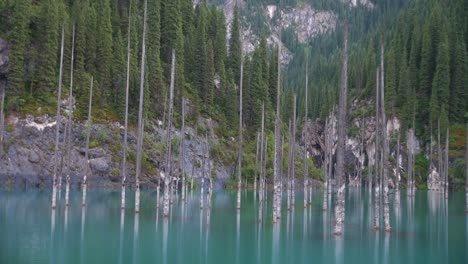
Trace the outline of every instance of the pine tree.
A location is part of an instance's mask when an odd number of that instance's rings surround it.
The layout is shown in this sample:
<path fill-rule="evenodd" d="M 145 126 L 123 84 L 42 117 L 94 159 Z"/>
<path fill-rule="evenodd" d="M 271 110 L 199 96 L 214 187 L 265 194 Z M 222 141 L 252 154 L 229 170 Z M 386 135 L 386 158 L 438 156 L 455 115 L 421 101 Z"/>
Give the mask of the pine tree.
<path fill-rule="evenodd" d="M 9 91 L 10 95 L 20 95 L 24 89 L 24 82 L 26 55 L 26 50 L 29 45 L 29 19 L 31 4 L 31 0 L 17 0 L 13 7 L 11 22 L 12 29 L 10 38 L 11 44 L 11 48 L 9 56 L 9 72 L 8 77 L 9 89 L 6 91 Z M 17 107 L 17 105 L 13 105 L 13 107 Z"/>
<path fill-rule="evenodd" d="M 448 114 L 449 93 L 450 83 L 449 55 L 447 34 L 445 30 L 442 33 L 441 40 L 439 44 L 436 65 L 436 69 L 432 85 L 432 94 L 437 93 L 437 97 L 439 105 L 438 110 L 434 108 L 434 111 L 443 111 Z M 446 127 L 442 127 L 442 131 L 446 131 Z M 435 107 L 433 104 L 431 107 Z"/>
<path fill-rule="evenodd" d="M 208 65 L 207 42 L 206 44 L 207 37 L 206 28 L 207 30 L 206 13 L 206 5 L 205 4 L 197 6 L 195 13 L 196 13 L 196 29 L 194 45 L 194 49 L 193 58 L 196 63 L 196 67 L 192 69 L 193 75 L 193 79 L 194 85 L 197 89 L 198 94 L 205 104 L 206 109 L 204 110 L 208 111 L 207 98 L 207 92 L 208 72 Z"/>
<path fill-rule="evenodd" d="M 278 68 L 278 55 L 277 48 L 273 49 L 270 61 L 269 72 L 269 85 L 268 83 L 269 90 L 269 94 L 270 102 L 272 106 L 276 105 L 276 98 L 277 94 L 276 89 L 277 76 Z"/>
<path fill-rule="evenodd" d="M 58 21 L 58 8 L 55 0 L 49 0 L 42 3 L 40 16 L 41 26 L 39 29 L 41 32 L 39 36 L 40 40 L 39 43 L 40 49 L 38 53 L 37 68 L 34 79 L 35 83 L 34 84 L 35 91 L 38 95 L 47 96 L 47 93 L 55 90 L 56 82 L 56 77 L 58 41 L 59 22 Z"/>
<path fill-rule="evenodd" d="M 467 87 L 468 79 L 467 77 L 468 67 L 467 53 L 465 44 L 458 34 L 454 47 L 453 51 L 454 55 L 453 60 L 453 66 L 451 70 L 451 77 L 450 79 L 451 83 L 450 102 L 449 106 L 450 114 L 450 119 L 459 122 L 464 122 L 464 115 L 467 108 L 468 102 L 468 91 Z"/>
<path fill-rule="evenodd" d="M 111 94 L 110 88 L 112 83 L 112 75 L 111 71 L 112 61 L 112 36 L 111 13 L 109 0 L 102 0 L 97 2 L 97 26 L 97 37 L 96 44 L 97 42 L 96 57 L 96 65 L 99 78 L 100 102 L 101 108 L 106 103 L 106 99 L 108 99 Z"/>
<path fill-rule="evenodd" d="M 87 31 L 86 22 L 86 13 L 88 6 L 86 0 L 79 0 L 74 2 L 73 11 L 75 19 L 75 29 L 76 33 L 75 38 L 75 81 L 75 85 L 74 92 L 77 98 L 82 98 L 86 100 L 85 96 L 86 94 L 85 90 L 89 82 L 85 80 L 85 52 L 87 51 L 86 42 L 86 29 Z"/>
<path fill-rule="evenodd" d="M 214 55 L 215 67 L 216 72 L 221 76 L 221 72 L 225 72 L 225 63 L 227 55 L 226 33 L 225 18 L 223 10 L 219 10 L 217 15 L 216 26 L 216 39 L 214 43 L 214 47 L 215 51 Z"/>
<path fill-rule="evenodd" d="M 88 3 L 90 4 L 86 7 L 87 13 L 85 19 L 86 27 L 86 43 L 85 62 L 85 67 L 86 71 L 92 75 L 96 75 L 96 66 L 97 60 L 96 56 L 97 48 L 97 17 L 96 8 L 95 4 Z"/>
<path fill-rule="evenodd" d="M 175 109 L 180 109 L 180 102 L 185 83 L 184 72 L 184 43 L 182 26 L 183 27 L 182 21 L 183 21 L 181 14 L 181 0 L 161 0 L 161 60 L 164 65 L 164 79 L 169 80 L 170 75 L 171 53 L 172 49 L 175 49 L 177 57 L 175 68 L 175 92 L 174 96 L 175 100 Z"/>
<path fill-rule="evenodd" d="M 229 68 L 233 73 L 234 80 L 237 85 L 239 84 L 240 76 L 240 68 L 239 66 L 241 62 L 242 51 L 242 47 L 240 31 L 239 10 L 237 4 L 234 10 L 234 16 L 232 22 L 230 35 L 229 48 Z"/>
<path fill-rule="evenodd" d="M 145 105 L 146 113 L 154 113 L 154 116 L 161 117 L 164 110 L 161 103 L 162 96 L 165 92 L 165 88 L 163 78 L 163 72 L 160 57 L 160 39 L 161 35 L 160 26 L 160 0 L 148 0 L 148 28 L 147 35 L 148 33 L 147 57 L 148 77 L 147 82 L 149 93 L 145 97 Z M 151 109 L 153 111 L 147 111 Z"/>

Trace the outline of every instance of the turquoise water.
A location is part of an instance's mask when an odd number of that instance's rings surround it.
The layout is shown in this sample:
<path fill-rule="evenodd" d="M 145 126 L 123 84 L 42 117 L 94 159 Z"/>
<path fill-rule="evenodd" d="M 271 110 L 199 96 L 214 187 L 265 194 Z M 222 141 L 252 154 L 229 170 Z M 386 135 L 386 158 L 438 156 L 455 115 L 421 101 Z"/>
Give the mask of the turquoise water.
<path fill-rule="evenodd" d="M 162 208 L 157 211 L 155 207 L 155 193 L 143 192 L 141 214 L 136 216 L 131 208 L 121 213 L 120 206 L 120 192 L 90 191 L 88 198 L 88 205 L 85 209 L 80 206 L 81 195 L 77 192 L 71 193 L 71 207 L 66 210 L 62 204 L 54 213 L 50 210 L 50 192 L 33 190 L 23 191 L 0 191 L 0 263 L 172 263 L 357 263 L 468 263 L 468 216 L 464 210 L 464 193 L 451 193 L 447 203 L 439 193 L 417 192 L 413 199 L 408 200 L 403 191 L 401 195 L 401 204 L 399 209 L 392 204 L 391 211 L 392 232 L 388 234 L 372 230 L 372 218 L 366 190 L 352 189 L 347 192 L 345 235 L 339 239 L 332 235 L 333 214 L 331 210 L 325 212 L 321 211 L 322 193 L 315 190 L 313 206 L 303 210 L 301 193 L 297 196 L 295 209 L 289 213 L 284 209 L 280 225 L 273 226 L 271 222 L 271 196 L 268 200 L 263 222 L 258 224 L 258 200 L 254 200 L 253 192 L 244 192 L 242 196 L 243 206 L 239 214 L 235 208 L 235 192 L 224 191 L 213 194 L 211 210 L 200 210 L 198 193 L 190 194 L 186 206 L 175 200 L 170 219 L 162 218 Z M 133 194 L 129 192 L 128 206 L 133 204 Z"/>

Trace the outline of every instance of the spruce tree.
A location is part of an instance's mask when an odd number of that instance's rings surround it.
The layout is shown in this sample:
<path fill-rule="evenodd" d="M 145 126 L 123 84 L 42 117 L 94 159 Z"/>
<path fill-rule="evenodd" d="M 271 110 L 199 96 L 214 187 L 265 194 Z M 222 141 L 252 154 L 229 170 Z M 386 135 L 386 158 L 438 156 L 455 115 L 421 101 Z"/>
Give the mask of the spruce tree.
<path fill-rule="evenodd" d="M 276 90 L 277 83 L 276 85 L 277 80 L 278 64 L 278 55 L 277 48 L 273 49 L 270 61 L 269 68 L 269 86 L 268 84 L 269 90 L 269 96 L 271 105 L 274 106 L 276 105 L 276 98 L 277 94 Z"/>
<path fill-rule="evenodd" d="M 57 61 L 58 39 L 59 26 L 57 1 L 53 0 L 47 0 L 41 4 L 40 21 L 41 26 L 39 29 L 40 33 L 39 38 L 40 39 L 39 44 L 40 48 L 38 53 L 37 68 L 34 79 L 34 86 L 36 94 L 44 96 L 48 96 L 46 94 L 55 90 Z"/>
<path fill-rule="evenodd" d="M 234 10 L 234 14 L 232 22 L 229 43 L 229 68 L 233 73 L 234 80 L 237 85 L 239 85 L 240 75 L 240 67 L 242 52 L 242 47 L 240 31 L 239 11 L 239 7 L 236 5 Z"/>
<path fill-rule="evenodd" d="M 450 79 L 449 55 L 447 34 L 445 30 L 442 33 L 442 34 L 438 49 L 437 61 L 435 74 L 432 85 L 432 94 L 437 93 L 437 97 L 439 105 L 438 112 L 443 110 L 446 115 L 448 112 L 449 97 Z M 446 127 L 442 127 L 442 131 L 446 131 Z M 431 107 L 435 107 L 432 104 Z M 435 108 L 433 111 L 437 111 Z"/>
<path fill-rule="evenodd" d="M 185 84 L 184 69 L 184 43 L 182 25 L 183 27 L 181 8 L 181 0 L 161 0 L 161 55 L 161 60 L 164 65 L 164 79 L 169 81 L 170 77 L 171 51 L 175 49 L 177 56 L 175 68 L 175 92 L 174 96 L 175 100 L 175 109 L 180 109 L 180 104 L 182 96 L 183 88 Z"/>
<path fill-rule="evenodd" d="M 16 96 L 21 94 L 24 89 L 24 83 L 25 67 L 27 48 L 29 45 L 29 19 L 31 4 L 31 0 L 18 0 L 14 5 L 12 11 L 11 25 L 12 27 L 11 34 L 9 38 L 11 48 L 9 56 L 9 68 L 8 81 L 9 87 L 7 90 L 10 94 Z M 17 105 L 13 105 L 13 107 L 17 107 Z"/>
<path fill-rule="evenodd" d="M 99 78 L 100 102 L 101 107 L 105 105 L 106 100 L 110 97 L 111 92 L 110 89 L 112 82 L 112 75 L 111 71 L 112 61 L 112 51 L 113 53 L 112 44 L 112 36 L 111 13 L 109 0 L 102 0 L 97 2 L 97 37 L 96 41 L 97 45 L 96 54 L 96 65 Z"/>
<path fill-rule="evenodd" d="M 161 102 L 162 96 L 165 92 L 165 88 L 163 80 L 163 72 L 160 57 L 160 39 L 161 35 L 160 26 L 160 0 L 148 0 L 148 26 L 147 35 L 148 39 L 147 52 L 147 59 L 148 77 L 147 81 L 149 93 L 145 97 L 145 109 L 147 110 L 151 109 L 153 111 L 146 111 L 146 113 L 154 113 L 156 117 L 161 117 L 164 110 Z"/>

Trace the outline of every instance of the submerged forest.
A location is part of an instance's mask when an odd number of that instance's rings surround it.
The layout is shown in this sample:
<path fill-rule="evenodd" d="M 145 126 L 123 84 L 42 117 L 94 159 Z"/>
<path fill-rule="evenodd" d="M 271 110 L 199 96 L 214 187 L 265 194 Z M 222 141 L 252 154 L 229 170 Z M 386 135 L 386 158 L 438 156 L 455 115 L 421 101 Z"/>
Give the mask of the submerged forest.
<path fill-rule="evenodd" d="M 151 261 L 166 263 L 305 263 L 315 259 L 320 262 L 407 263 L 466 263 L 468 255 L 468 0 L 413 0 L 87 0 L 0 0 L 0 230 L 6 230 L 0 239 L 0 263 L 145 263 Z"/>

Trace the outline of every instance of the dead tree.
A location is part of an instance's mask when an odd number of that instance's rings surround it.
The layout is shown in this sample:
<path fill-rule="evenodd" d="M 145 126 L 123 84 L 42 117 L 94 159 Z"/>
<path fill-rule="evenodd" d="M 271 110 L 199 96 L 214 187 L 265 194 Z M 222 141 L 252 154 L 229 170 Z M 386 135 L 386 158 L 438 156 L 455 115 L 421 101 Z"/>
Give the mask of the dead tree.
<path fill-rule="evenodd" d="M 334 234 L 337 235 L 342 235 L 345 218 L 345 192 L 346 180 L 344 168 L 345 164 L 344 156 L 345 152 L 346 129 L 347 99 L 348 82 L 347 78 L 348 48 L 348 23 L 347 20 L 344 24 L 343 35 L 344 33 L 341 63 L 342 65 L 339 103 L 338 122 L 338 132 L 337 155 L 337 165 L 336 176 L 337 190 L 335 204 L 335 211 Z"/>
<path fill-rule="evenodd" d="M 445 175 L 444 182 L 445 180 L 444 190 L 445 190 L 444 194 L 445 199 L 448 199 L 449 185 L 449 178 L 448 174 L 449 162 L 449 138 L 450 132 L 448 127 L 447 126 L 446 134 L 445 153 L 444 172 L 444 177 Z"/>
<path fill-rule="evenodd" d="M 274 155 L 274 159 L 273 182 L 274 180 L 273 201 L 272 203 L 273 207 L 273 212 L 272 210 L 273 217 L 272 219 L 273 223 L 276 223 L 280 217 L 280 211 L 281 213 L 280 204 L 280 169 L 279 171 L 281 161 L 280 157 L 280 149 L 281 145 L 280 140 L 280 79 L 281 67 L 280 63 L 281 53 L 281 42 L 280 44 L 281 37 L 279 37 L 278 46 L 278 62 L 277 66 L 278 70 L 277 75 L 277 93 L 276 104 L 275 127 L 275 138 Z M 280 16 L 280 22 L 281 20 L 281 14 Z"/>
<path fill-rule="evenodd" d="M 325 139 L 324 162 L 325 177 L 323 191 L 323 200 L 322 208 L 323 212 L 328 210 L 327 195 L 328 189 L 329 169 L 329 165 L 331 161 L 329 157 L 330 145 L 330 139 L 329 120 L 327 116 L 325 123 L 325 127 L 324 131 L 325 131 L 324 135 Z"/>
<path fill-rule="evenodd" d="M 444 182 L 443 182 L 445 178 L 444 176 L 444 172 L 442 168 L 443 164 L 442 166 L 443 160 L 441 146 L 441 138 L 440 123 L 440 119 L 438 119 L 438 136 L 437 134 L 438 140 L 437 145 L 438 163 L 439 181 L 439 185 L 441 181 L 443 186 L 444 184 Z M 444 188 L 446 187 L 442 186 L 442 190 L 444 190 Z"/>
<path fill-rule="evenodd" d="M 261 125 L 260 144 L 260 166 L 259 195 L 259 202 L 262 203 L 263 201 L 264 183 L 264 160 L 266 159 L 266 155 L 264 152 L 265 149 L 264 144 L 265 140 L 264 129 L 265 118 L 264 107 L 264 102 L 262 105 L 262 121 Z"/>
<path fill-rule="evenodd" d="M 89 165 L 89 146 L 90 136 L 92 121 L 92 102 L 93 90 L 94 80 L 92 76 L 91 78 L 90 91 L 89 97 L 88 116 L 87 122 L 86 139 L 86 146 L 85 159 L 87 163 L 87 166 L 86 171 L 83 177 L 82 188 L 82 206 L 83 208 L 86 204 L 87 181 L 87 173 L 90 172 Z"/>
<path fill-rule="evenodd" d="M 145 0 L 144 3 L 143 31 L 142 40 L 141 71 L 140 80 L 140 98 L 139 102 L 138 123 L 137 149 L 136 171 L 136 175 L 135 188 L 136 188 L 135 195 L 135 213 L 139 213 L 140 207 L 140 184 L 139 179 L 141 172 L 142 147 L 143 139 L 143 110 L 144 90 L 145 68 L 146 43 L 146 36 L 147 14 L 147 0 Z"/>
<path fill-rule="evenodd" d="M 396 164 L 395 183 L 395 205 L 399 205 L 400 203 L 400 159 L 400 131 L 398 128 L 397 132 L 397 136 L 396 155 Z"/>
<path fill-rule="evenodd" d="M 309 185 L 308 173 L 307 152 L 308 147 L 307 142 L 307 136 L 306 138 L 307 133 L 306 126 L 307 122 L 308 100 L 308 56 L 306 56 L 306 66 L 305 87 L 305 94 L 304 115 L 304 123 L 303 127 L 304 133 L 304 156 L 303 160 L 304 164 L 304 175 L 303 179 L 304 183 L 304 208 L 306 208 L 308 203 L 307 200 L 307 189 Z"/>
<path fill-rule="evenodd" d="M 376 81 L 376 119 L 375 142 L 375 171 L 374 206 L 374 229 L 380 229 L 380 161 L 380 127 L 381 129 L 380 122 L 380 117 L 379 113 L 380 105 L 379 95 L 380 93 L 380 72 L 377 68 Z"/>
<path fill-rule="evenodd" d="M 57 187 L 58 189 L 57 182 L 58 162 L 59 146 L 60 124 L 60 113 L 61 101 L 62 85 L 63 67 L 64 45 L 64 28 L 62 25 L 61 51 L 60 58 L 59 81 L 58 90 L 57 103 L 56 126 L 56 134 L 54 154 L 55 161 L 54 164 L 53 185 L 52 196 L 52 209 L 56 209 L 56 203 Z"/>
<path fill-rule="evenodd" d="M 72 47 L 71 54 L 70 77 L 70 86 L 69 97 L 68 101 L 69 113 L 67 125 L 67 169 L 65 193 L 65 206 L 68 207 L 69 205 L 70 178 L 71 171 L 71 167 L 72 137 L 72 129 L 73 123 L 72 119 L 73 111 L 73 102 L 72 104 L 73 96 L 73 80 L 74 58 L 75 34 L 75 26 L 73 23 L 72 36 Z"/>
<path fill-rule="evenodd" d="M 127 148 L 128 126 L 128 116 L 129 94 L 130 70 L 131 41 L 130 37 L 131 33 L 131 23 L 128 23 L 127 38 L 127 59 L 126 80 L 126 84 L 125 107 L 124 133 L 123 156 L 122 168 L 121 172 L 122 176 L 121 185 L 121 209 L 125 209 L 126 203 L 125 190 L 127 171 L 127 167 L 126 163 L 127 159 Z M 130 0 L 129 7 L 129 21 L 131 21 L 131 14 L 132 0 Z"/>
<path fill-rule="evenodd" d="M 381 89 L 380 98 L 381 103 L 380 106 L 382 128 L 381 127 L 382 135 L 382 147 L 383 153 L 382 158 L 383 182 L 383 207 L 384 227 L 386 232 L 391 232 L 390 217 L 390 213 L 389 204 L 390 204 L 389 197 L 389 181 L 388 170 L 390 166 L 389 157 L 389 142 L 387 132 L 387 122 L 385 108 L 385 79 L 384 56 L 384 44 L 382 38 L 381 43 L 381 80 L 380 91 Z"/>
<path fill-rule="evenodd" d="M 466 137 L 465 139 L 466 143 L 465 156 L 466 170 L 465 174 L 466 178 L 465 188 L 466 202 L 466 211 L 468 214 L 468 121 L 467 119 L 466 128 Z"/>
<path fill-rule="evenodd" d="M 259 154 L 260 135 L 260 132 L 257 132 L 256 143 L 256 153 L 255 160 L 254 177 L 254 183 L 253 187 L 254 191 L 254 197 L 256 197 L 257 185 L 258 170 Z"/>
<path fill-rule="evenodd" d="M 288 163 L 287 182 L 286 186 L 287 190 L 287 208 L 288 212 L 291 208 L 292 202 L 292 183 L 291 179 L 292 161 L 292 140 L 291 133 L 292 135 L 291 119 L 289 119 L 288 131 L 289 135 L 289 139 L 288 156 Z"/>
<path fill-rule="evenodd" d="M 5 92 L 5 88 L 6 87 L 2 86 L 2 90 L 0 92 L 1 99 L 0 100 L 0 158 L 1 158 L 3 154 L 3 150 L 4 126 L 4 110 Z"/>
<path fill-rule="evenodd" d="M 185 98 L 182 98 L 182 122 L 181 135 L 179 156 L 179 166 L 182 178 L 182 201 L 185 201 L 185 185 L 186 181 L 185 172 L 185 152 L 184 148 L 185 134 Z"/>
<path fill-rule="evenodd" d="M 291 176 L 292 180 L 291 185 L 291 192 L 292 198 L 291 200 L 293 208 L 295 204 L 295 145 L 296 125 L 296 112 L 297 96 L 298 95 L 294 94 L 293 113 L 292 128 L 292 132 L 290 136 L 291 138 L 291 142 L 290 146 L 291 150 Z"/>
<path fill-rule="evenodd" d="M 242 110 L 243 112 L 242 105 L 243 93 L 242 89 L 243 83 L 243 59 L 241 59 L 240 72 L 239 94 L 239 139 L 238 146 L 239 150 L 238 157 L 238 175 L 237 196 L 237 205 L 236 207 L 239 211 L 241 207 L 241 200 L 242 168 L 242 154 L 243 156 L 242 149 L 242 126 L 243 120 L 242 115 L 243 117 Z"/>
<path fill-rule="evenodd" d="M 170 92 L 169 102 L 168 119 L 168 123 L 166 137 L 166 145 L 167 149 L 166 156 L 165 172 L 164 179 L 164 188 L 163 211 L 163 217 L 169 217 L 170 210 L 169 206 L 170 200 L 170 185 L 172 181 L 172 170 L 171 166 L 172 150 L 172 132 L 173 110 L 174 91 L 175 79 L 175 64 L 176 58 L 175 51 L 173 48 L 172 53 L 171 73 Z"/>

